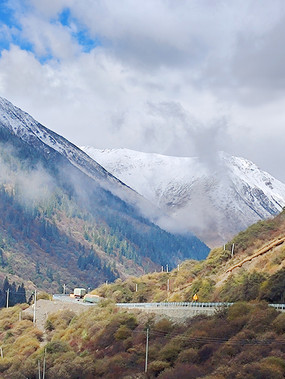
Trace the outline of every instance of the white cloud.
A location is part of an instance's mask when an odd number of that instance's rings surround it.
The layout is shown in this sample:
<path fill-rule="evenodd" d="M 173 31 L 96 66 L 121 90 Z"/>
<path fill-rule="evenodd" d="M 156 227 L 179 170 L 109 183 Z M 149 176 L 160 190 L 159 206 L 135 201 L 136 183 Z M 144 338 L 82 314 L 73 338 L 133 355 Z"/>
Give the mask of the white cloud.
<path fill-rule="evenodd" d="M 285 101 L 284 97 L 285 55 L 283 51 L 285 6 L 283 1 L 254 0 L 230 2 L 205 0 L 182 1 L 170 0 L 123 0 L 119 2 L 114 0 L 66 0 L 54 1 L 34 0 L 29 2 L 32 7 L 18 10 L 18 19 L 22 26 L 21 37 L 33 45 L 35 54 L 13 46 L 7 51 L 3 51 L 0 61 L 0 94 L 28 112 L 45 125 L 79 145 L 93 145 L 99 148 L 125 147 L 142 150 L 178 155 L 201 154 L 207 159 L 215 150 L 221 148 L 233 154 L 244 155 L 285 180 L 283 169 L 276 164 L 277 153 L 284 159 L 285 153 L 280 141 L 284 140 Z M 86 53 L 74 36 L 81 28 L 101 41 L 102 45 Z M 61 25 L 57 17 L 67 6 L 70 10 L 71 21 L 69 25 Z M 264 146 L 269 137 L 275 147 L 273 158 L 264 154 Z M 40 63 L 37 56 L 45 57 L 49 52 L 54 58 Z"/>
<path fill-rule="evenodd" d="M 26 16 L 21 19 L 22 29 L 23 27 L 22 37 L 29 41 L 33 45 L 35 53 L 40 57 L 51 56 L 61 60 L 64 59 L 71 59 L 80 53 L 80 47 L 73 41 L 72 34 L 73 30 L 69 27 L 62 26 L 59 22 L 53 23 L 41 20 L 34 16 Z"/>

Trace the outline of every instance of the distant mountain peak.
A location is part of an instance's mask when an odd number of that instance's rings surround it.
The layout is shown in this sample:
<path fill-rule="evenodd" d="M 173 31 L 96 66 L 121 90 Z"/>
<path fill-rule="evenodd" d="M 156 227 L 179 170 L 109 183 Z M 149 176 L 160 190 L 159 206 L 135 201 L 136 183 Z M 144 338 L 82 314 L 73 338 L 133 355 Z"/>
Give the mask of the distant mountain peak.
<path fill-rule="evenodd" d="M 190 229 L 204 241 L 212 246 L 224 243 L 235 234 L 258 220 L 267 218 L 279 213 L 285 204 L 285 185 L 269 174 L 261 170 L 252 162 L 241 157 L 235 157 L 223 152 L 219 152 L 213 165 L 209 168 L 204 161 L 196 157 L 177 157 L 139 152 L 127 149 L 109 149 L 101 150 L 90 147 L 81 147 L 85 152 L 118 178 L 166 212 L 176 221 L 176 225 L 183 230 Z"/>

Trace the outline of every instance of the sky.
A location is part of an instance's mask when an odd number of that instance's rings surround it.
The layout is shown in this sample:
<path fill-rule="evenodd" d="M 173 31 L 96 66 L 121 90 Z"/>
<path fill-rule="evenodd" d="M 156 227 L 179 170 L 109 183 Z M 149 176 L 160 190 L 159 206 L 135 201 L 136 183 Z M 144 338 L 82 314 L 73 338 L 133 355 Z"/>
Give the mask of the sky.
<path fill-rule="evenodd" d="M 0 0 L 0 95 L 30 114 L 41 123 L 79 146 L 86 145 L 98 148 L 125 148 L 177 156 L 200 156 L 207 163 L 219 149 L 249 159 L 285 183 L 285 147 L 285 4 L 284 0 L 101 0 Z"/>

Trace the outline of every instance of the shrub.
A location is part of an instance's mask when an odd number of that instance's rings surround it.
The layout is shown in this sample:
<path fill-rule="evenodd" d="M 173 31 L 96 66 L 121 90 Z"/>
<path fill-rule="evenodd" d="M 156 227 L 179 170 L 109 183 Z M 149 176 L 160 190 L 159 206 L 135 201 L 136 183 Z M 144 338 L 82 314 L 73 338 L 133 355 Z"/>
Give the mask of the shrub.
<path fill-rule="evenodd" d="M 198 361 L 198 352 L 196 349 L 192 348 L 188 348 L 188 349 L 181 351 L 178 357 L 178 362 L 185 363 L 197 363 Z"/>
<path fill-rule="evenodd" d="M 285 360 L 279 357 L 269 356 L 271 357 L 267 357 L 262 360 L 262 364 L 263 364 L 268 367 L 274 367 L 279 370 L 280 370 L 280 373 L 284 375 L 282 376 L 285 376 Z"/>
<path fill-rule="evenodd" d="M 13 359 L 12 358 L 8 358 L 4 357 L 3 360 L 1 357 L 0 362 L 0 372 L 4 372 L 9 369 L 9 368 L 12 364 L 13 363 Z"/>
<path fill-rule="evenodd" d="M 214 351 L 214 346 L 210 344 L 205 344 L 198 352 L 198 358 L 200 363 L 202 363 L 208 360 L 212 355 Z"/>
<path fill-rule="evenodd" d="M 65 342 L 58 340 L 56 341 L 52 341 L 48 343 L 47 342 L 46 348 L 46 352 L 50 354 L 59 353 L 67 352 L 69 349 L 69 347 L 66 342 Z"/>
<path fill-rule="evenodd" d="M 148 369 L 149 373 L 154 374 L 156 376 L 161 372 L 167 368 L 170 367 L 170 363 L 164 361 L 156 360 L 155 360 L 148 365 Z"/>
<path fill-rule="evenodd" d="M 157 331 L 164 333 L 170 333 L 173 329 L 173 322 L 166 318 L 164 318 L 155 323 L 155 324 L 153 328 L 156 332 Z"/>
<path fill-rule="evenodd" d="M 251 315 L 250 319 L 249 319 L 247 324 L 247 328 L 258 333 L 264 332 L 268 329 L 275 318 L 276 318 L 277 311 L 271 307 L 265 306 L 267 307 L 263 309 L 259 307 L 255 307 L 254 311 Z"/>
<path fill-rule="evenodd" d="M 278 271 L 270 277 L 266 283 L 266 284 L 267 285 L 262 288 L 261 299 L 263 299 L 271 303 L 284 303 L 285 301 L 285 285 L 284 287 L 285 279 L 285 268 L 282 268 L 282 269 Z"/>
<path fill-rule="evenodd" d="M 239 379 L 247 378 L 248 379 L 280 379 L 284 378 L 284 377 L 280 371 L 279 368 L 273 367 L 267 367 L 267 365 L 260 363 L 253 363 L 247 365 L 240 371 L 236 377 Z"/>
<path fill-rule="evenodd" d="M 43 299 L 44 300 L 52 300 L 52 295 L 51 295 L 46 292 L 40 292 L 38 293 L 37 294 L 37 300 Z"/>
<path fill-rule="evenodd" d="M 176 359 L 180 351 L 180 348 L 174 345 L 173 344 L 172 340 L 171 342 L 164 346 L 161 350 L 159 356 L 163 361 L 174 362 Z"/>
<path fill-rule="evenodd" d="M 161 379 L 178 379 L 176 378 L 183 379 L 192 379 L 196 378 L 201 377 L 203 376 L 204 372 L 202 368 L 192 364 L 193 365 L 187 364 L 178 364 L 178 365 L 171 369 L 167 369 L 162 373 L 160 374 L 158 378 Z"/>
<path fill-rule="evenodd" d="M 48 331 L 51 331 L 55 329 L 55 327 L 51 319 L 49 317 L 46 321 L 45 325 L 45 329 Z"/>
<path fill-rule="evenodd" d="M 281 333 L 285 333 L 285 313 L 280 313 L 273 322 L 273 327 L 277 332 L 278 333 L 283 334 Z"/>
<path fill-rule="evenodd" d="M 251 309 L 251 306 L 248 304 L 243 302 L 239 302 L 239 303 L 234 304 L 229 308 L 228 313 L 228 320 L 232 321 L 233 320 L 242 316 L 247 315 L 248 315 Z"/>
<path fill-rule="evenodd" d="M 114 336 L 116 340 L 124 340 L 131 336 L 132 333 L 130 329 L 125 325 L 120 325 L 120 326 L 116 332 L 115 332 Z"/>

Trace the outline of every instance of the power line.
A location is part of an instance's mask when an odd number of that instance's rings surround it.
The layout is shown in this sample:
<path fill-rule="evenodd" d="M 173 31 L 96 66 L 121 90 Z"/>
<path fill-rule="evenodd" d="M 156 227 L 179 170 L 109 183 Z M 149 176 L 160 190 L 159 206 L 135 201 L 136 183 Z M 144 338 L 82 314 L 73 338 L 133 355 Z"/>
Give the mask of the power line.
<path fill-rule="evenodd" d="M 245 345 L 270 345 L 271 343 L 275 343 L 279 345 L 285 345 L 285 338 L 279 339 L 272 339 L 260 340 L 256 339 L 252 340 L 244 339 L 228 339 L 219 337 L 201 336 L 186 336 L 182 334 L 176 333 L 171 333 L 159 330 L 155 330 L 149 329 L 149 334 L 158 337 L 164 337 L 168 336 L 170 340 L 178 337 L 182 340 L 191 342 L 204 343 L 208 343 L 227 344 L 236 346 Z M 145 329 L 138 330 L 134 330 L 133 333 L 141 333 L 145 332 Z"/>

